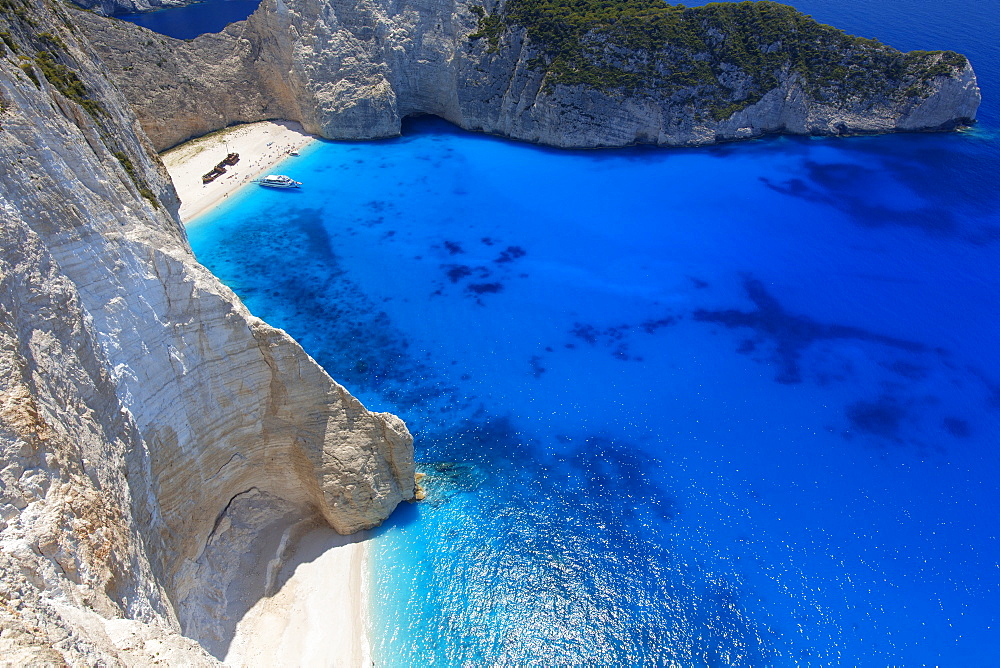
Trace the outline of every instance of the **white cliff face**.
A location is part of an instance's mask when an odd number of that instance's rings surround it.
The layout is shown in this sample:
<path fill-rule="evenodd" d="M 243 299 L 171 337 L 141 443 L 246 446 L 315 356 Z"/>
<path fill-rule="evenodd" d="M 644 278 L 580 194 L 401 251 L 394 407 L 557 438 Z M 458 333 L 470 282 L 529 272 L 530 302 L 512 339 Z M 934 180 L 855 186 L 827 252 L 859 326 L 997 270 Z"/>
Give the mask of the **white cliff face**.
<path fill-rule="evenodd" d="M 957 116 L 971 119 L 975 118 L 981 98 L 976 77 L 971 64 L 967 64 L 959 76 L 951 78 L 938 77 L 934 82 L 935 89 L 932 95 L 920 104 L 914 106 L 897 122 L 901 130 L 916 130 L 946 126 Z"/>
<path fill-rule="evenodd" d="M 462 127 L 560 147 L 589 147 L 652 144 L 667 146 L 698 145 L 781 132 L 801 134 L 840 134 L 945 129 L 974 119 L 980 98 L 973 69 L 931 78 L 924 94 L 907 96 L 893 90 L 871 91 L 846 99 L 816 99 L 797 74 L 780 74 L 777 86 L 756 102 L 719 120 L 695 108 L 686 94 L 623 94 L 556 82 L 533 62 L 541 54 L 522 28 L 504 33 L 495 50 L 486 38 L 472 39 L 479 21 L 468 0 L 264 0 L 256 14 L 216 35 L 204 35 L 188 43 L 86 15 L 78 20 L 112 68 L 155 145 L 161 150 L 200 133 L 234 123 L 281 117 L 300 121 L 308 131 L 330 138 L 371 138 L 397 135 L 407 115 L 435 114 Z M 745 89 L 747 74 L 726 64 L 731 70 L 723 77 L 735 92 Z"/>
<path fill-rule="evenodd" d="M 93 53 L 76 39 L 59 6 L 32 8 L 33 25 L 15 21 L 7 27 L 25 60 L 7 49 L 0 59 L 0 314 L 0 584 L 0 661 L 146 664 L 158 658 L 171 665 L 207 665 L 215 660 L 181 632 L 210 646 L 226 640 L 227 585 L 240 575 L 240 564 L 216 557 L 246 545 L 246 535 L 226 529 L 235 525 L 259 528 L 322 520 L 344 534 L 378 525 L 401 500 L 413 498 L 413 440 L 398 417 L 371 413 L 323 371 L 288 335 L 253 317 L 230 290 L 195 261 L 176 216 L 177 196 L 124 98 L 113 87 Z M 101 105 L 89 111 L 49 84 L 36 53 L 44 47 L 85 86 L 86 98 Z M 42 32 L 59 37 L 60 48 L 37 43 Z M 255 498 L 250 516 L 243 500 Z"/>
<path fill-rule="evenodd" d="M 158 151 L 231 124 L 278 118 L 295 120 L 307 118 L 314 105 L 309 91 L 302 88 L 297 79 L 289 74 L 293 66 L 293 45 L 299 34 L 280 13 L 263 14 L 258 21 L 262 37 L 249 32 L 246 21 L 234 24 L 221 33 L 204 35 L 191 42 L 169 38 L 124 21 L 103 18 L 84 12 L 74 12 L 73 20 L 81 26 L 122 89 L 142 122 L 142 127 Z"/>

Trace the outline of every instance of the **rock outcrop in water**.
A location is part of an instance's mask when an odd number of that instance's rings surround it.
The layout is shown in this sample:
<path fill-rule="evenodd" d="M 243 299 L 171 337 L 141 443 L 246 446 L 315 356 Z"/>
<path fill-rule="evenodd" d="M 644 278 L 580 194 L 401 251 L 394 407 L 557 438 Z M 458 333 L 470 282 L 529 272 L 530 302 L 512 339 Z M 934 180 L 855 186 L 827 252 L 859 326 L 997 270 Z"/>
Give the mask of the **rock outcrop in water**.
<path fill-rule="evenodd" d="M 83 16 L 80 21 L 111 67 L 155 145 L 161 149 L 228 124 L 280 117 L 300 121 L 306 129 L 329 138 L 370 138 L 396 135 L 405 116 L 432 113 L 463 127 L 564 148 L 653 144 L 668 146 L 700 145 L 779 132 L 824 135 L 950 129 L 973 121 L 981 98 L 974 73 L 965 57 L 951 52 L 901 52 L 871 40 L 852 37 L 774 2 L 719 3 L 690 10 L 647 0 L 624 0 L 617 4 L 586 1 L 563 6 L 552 0 L 516 0 L 482 5 L 469 0 L 265 0 L 253 16 L 222 31 L 187 42 L 163 37 L 124 23 Z"/>
<path fill-rule="evenodd" d="M 10 0 L 0 14 L 0 208 L 0 560 L 0 663 L 19 665 L 215 664 L 194 638 L 207 647 L 224 647 L 233 597 L 253 595 L 245 560 L 260 535 L 291 534 L 310 522 L 325 521 L 344 534 L 376 525 L 414 491 L 412 439 L 403 423 L 392 415 L 371 413 L 334 381 L 287 335 L 252 316 L 232 292 L 195 261 L 177 217 L 178 197 L 130 108 L 60 3 Z"/>

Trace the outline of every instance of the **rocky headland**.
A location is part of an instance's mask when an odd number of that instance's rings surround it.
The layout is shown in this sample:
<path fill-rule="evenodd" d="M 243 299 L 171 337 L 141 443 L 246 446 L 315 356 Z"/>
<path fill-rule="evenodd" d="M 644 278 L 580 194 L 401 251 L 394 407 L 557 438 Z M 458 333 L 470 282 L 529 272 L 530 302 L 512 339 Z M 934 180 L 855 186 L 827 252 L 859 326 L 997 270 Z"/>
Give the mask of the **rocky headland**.
<path fill-rule="evenodd" d="M 120 21 L 85 15 L 79 21 L 135 109 L 146 132 L 159 150 L 232 123 L 278 118 L 300 121 L 307 131 L 329 138 L 373 138 L 397 135 L 405 116 L 435 114 L 461 127 L 554 146 L 583 148 L 633 145 L 694 146 L 777 133 L 829 135 L 951 129 L 973 122 L 981 98 L 974 73 L 965 56 L 947 51 L 902 52 L 873 40 L 850 36 L 815 21 L 792 8 L 772 2 L 719 3 L 697 8 L 683 8 L 649 0 L 585 1 L 562 6 L 557 0 L 512 0 L 480 3 L 476 0 L 265 0 L 249 19 L 190 41 L 173 40 Z"/>
<path fill-rule="evenodd" d="M 230 124 L 276 118 L 300 121 L 307 131 L 335 139 L 395 136 L 405 116 L 433 113 L 465 128 L 558 146 L 698 145 L 777 132 L 828 134 L 949 129 L 973 121 L 980 98 L 975 76 L 965 57 L 949 52 L 901 53 L 876 42 L 851 37 L 774 3 L 744 3 L 689 9 L 649 3 L 566 7 L 534 0 L 477 3 L 452 0 L 265 0 L 254 16 L 219 33 L 183 42 L 50 0 L 0 0 L 0 366 L 0 663 L 14 665 L 211 665 L 224 656 L 238 615 L 272 592 L 288 546 L 323 524 L 345 534 L 375 526 L 414 491 L 412 437 L 393 415 L 369 412 L 284 333 L 253 317 L 234 294 L 194 260 L 178 215 L 178 197 L 156 152 Z"/>

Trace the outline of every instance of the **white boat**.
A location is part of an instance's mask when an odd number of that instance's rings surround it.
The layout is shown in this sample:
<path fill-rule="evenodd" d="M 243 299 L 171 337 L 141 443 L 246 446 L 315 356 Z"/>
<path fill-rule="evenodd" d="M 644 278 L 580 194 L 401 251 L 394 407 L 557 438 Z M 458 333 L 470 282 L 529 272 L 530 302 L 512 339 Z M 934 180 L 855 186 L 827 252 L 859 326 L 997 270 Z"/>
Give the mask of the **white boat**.
<path fill-rule="evenodd" d="M 285 175 L 267 175 L 258 181 L 259 185 L 266 187 L 279 188 L 297 188 L 301 186 L 301 182 L 296 181 Z"/>

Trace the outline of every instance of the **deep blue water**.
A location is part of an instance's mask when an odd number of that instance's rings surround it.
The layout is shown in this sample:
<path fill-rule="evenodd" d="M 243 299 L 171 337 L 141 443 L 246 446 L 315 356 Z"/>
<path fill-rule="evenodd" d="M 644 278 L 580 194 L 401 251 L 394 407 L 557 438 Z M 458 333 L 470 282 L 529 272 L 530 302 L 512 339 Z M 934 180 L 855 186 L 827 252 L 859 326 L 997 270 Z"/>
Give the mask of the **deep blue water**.
<path fill-rule="evenodd" d="M 187 6 L 162 9 L 153 12 L 117 15 L 117 18 L 128 21 L 165 35 L 178 39 L 192 39 L 202 34 L 219 32 L 229 24 L 248 18 L 259 6 L 261 0 L 204 0 Z"/>
<path fill-rule="evenodd" d="M 428 500 L 400 508 L 373 539 L 373 627 L 377 665 L 992 666 L 1000 638 L 1000 549 L 996 516 L 1000 497 L 1000 275 L 1000 157 L 995 96 L 1000 60 L 993 38 L 999 20 L 982 2 L 910 0 L 880 3 L 817 1 L 797 5 L 820 20 L 904 48 L 952 48 L 970 54 L 986 98 L 979 125 L 971 132 L 836 139 L 780 138 L 694 150 L 557 151 L 466 133 L 434 119 L 413 121 L 400 140 L 316 143 L 279 170 L 306 183 L 301 192 L 247 190 L 188 227 L 195 253 L 261 317 L 293 334 L 316 359 L 372 409 L 397 411 L 413 430 Z"/>

